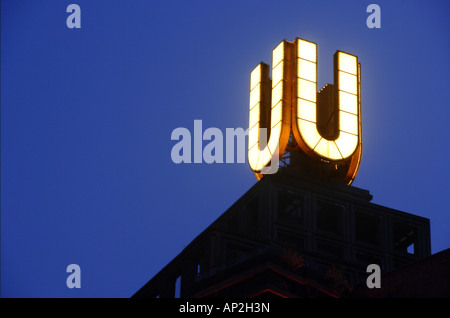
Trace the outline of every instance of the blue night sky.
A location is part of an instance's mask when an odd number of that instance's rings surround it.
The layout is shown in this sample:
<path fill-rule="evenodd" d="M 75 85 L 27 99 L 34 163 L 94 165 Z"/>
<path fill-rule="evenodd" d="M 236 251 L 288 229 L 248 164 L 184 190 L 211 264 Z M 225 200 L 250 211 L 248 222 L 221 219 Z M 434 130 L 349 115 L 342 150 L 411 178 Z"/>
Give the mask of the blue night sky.
<path fill-rule="evenodd" d="M 369 190 L 375 203 L 430 218 L 432 254 L 450 247 L 449 171 L 450 111 L 449 105 L 450 5 L 448 1 L 194 1 L 168 1 L 6 0 L 1 2 L 1 297 L 130 297 L 257 182 L 247 163 L 176 164 L 171 161 L 172 130 L 183 126 L 193 132 L 194 119 L 202 119 L 203 128 L 248 128 L 249 74 L 260 61 L 271 63 L 272 50 L 284 39 L 291 41 L 298 37 L 318 43 L 319 87 L 332 81 L 333 52 L 340 50 L 358 55 L 362 66 L 363 160 L 354 186 Z M 68 29 L 66 7 L 73 2 L 81 7 L 81 29 Z M 81 267 L 81 289 L 68 289 L 66 267 L 73 262 Z M 373 2 L 381 7 L 381 29 L 368 29 L 366 8 Z"/>

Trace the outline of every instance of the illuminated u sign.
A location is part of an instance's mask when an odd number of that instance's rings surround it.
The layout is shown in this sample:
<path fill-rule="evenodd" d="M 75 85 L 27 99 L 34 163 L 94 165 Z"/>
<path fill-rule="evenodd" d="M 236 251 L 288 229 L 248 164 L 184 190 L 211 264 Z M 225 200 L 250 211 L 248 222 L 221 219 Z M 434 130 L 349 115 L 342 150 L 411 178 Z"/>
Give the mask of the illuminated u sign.
<path fill-rule="evenodd" d="M 291 115 L 290 106 L 290 98 L 291 86 L 290 77 L 292 60 L 286 52 L 288 47 L 286 42 L 282 42 L 273 50 L 272 73 L 272 80 L 269 79 L 269 66 L 263 63 L 259 64 L 251 73 L 250 90 L 249 141 L 249 150 L 248 154 L 250 166 L 254 172 L 261 171 L 269 162 L 278 149 L 280 157 L 285 151 L 289 136 Z M 261 128 L 269 128 L 270 137 L 267 141 L 265 145 L 260 144 Z"/>
<path fill-rule="evenodd" d="M 284 155 L 292 127 L 292 134 L 300 149 L 320 165 L 327 165 L 332 169 L 340 169 L 343 182 L 350 184 L 355 178 L 361 157 L 360 79 L 360 65 L 356 56 L 338 50 L 334 57 L 334 85 L 327 85 L 317 93 L 317 47 L 315 43 L 296 38 L 294 42 L 283 41 L 273 50 L 272 79 L 269 79 L 268 65 L 261 63 L 251 72 L 250 91 L 249 144 L 248 158 L 250 166 L 260 180 L 262 176 L 261 171 L 270 161 L 277 148 L 279 159 Z M 263 144 L 260 135 L 261 128 L 266 128 L 271 131 L 268 141 Z"/>

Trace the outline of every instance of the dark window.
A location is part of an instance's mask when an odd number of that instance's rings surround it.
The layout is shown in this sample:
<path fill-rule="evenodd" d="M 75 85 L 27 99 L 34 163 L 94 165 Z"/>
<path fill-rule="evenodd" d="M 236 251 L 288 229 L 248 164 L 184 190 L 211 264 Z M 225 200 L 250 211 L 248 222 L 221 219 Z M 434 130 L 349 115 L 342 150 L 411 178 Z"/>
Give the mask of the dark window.
<path fill-rule="evenodd" d="M 200 276 L 200 274 L 204 273 L 207 268 L 206 258 L 204 254 L 201 254 L 196 257 L 196 269 L 195 267 L 196 275 L 199 276 Z"/>
<path fill-rule="evenodd" d="M 297 193 L 285 190 L 278 190 L 278 201 L 277 203 L 278 217 L 289 222 L 303 223 L 304 215 L 304 206 L 305 200 L 303 196 Z"/>
<path fill-rule="evenodd" d="M 317 218 L 317 229 L 321 231 L 336 235 L 343 235 L 343 225 L 344 211 L 343 207 L 332 203 L 318 201 Z"/>
<path fill-rule="evenodd" d="M 178 276 L 175 282 L 175 293 L 174 298 L 180 298 L 181 296 L 181 276 Z"/>
<path fill-rule="evenodd" d="M 412 226 L 413 225 L 397 222 L 393 222 L 393 234 L 394 246 L 396 250 L 402 253 L 407 254 L 415 254 L 417 231 L 416 227 Z"/>
<path fill-rule="evenodd" d="M 381 245 L 381 218 L 377 216 L 362 212 L 357 211 L 355 214 L 355 239 L 358 241 L 375 245 Z"/>

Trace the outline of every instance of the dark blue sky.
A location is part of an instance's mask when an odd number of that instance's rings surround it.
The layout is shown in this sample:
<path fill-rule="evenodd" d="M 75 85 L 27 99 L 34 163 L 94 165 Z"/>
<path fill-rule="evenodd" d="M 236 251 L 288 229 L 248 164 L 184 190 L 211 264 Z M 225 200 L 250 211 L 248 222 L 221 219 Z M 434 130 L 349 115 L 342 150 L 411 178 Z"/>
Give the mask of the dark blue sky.
<path fill-rule="evenodd" d="M 319 87 L 332 80 L 332 58 L 336 49 L 359 55 L 362 68 L 363 159 L 354 186 L 369 190 L 374 197 L 372 202 L 429 218 L 433 254 L 450 247 L 449 171 L 450 111 L 449 106 L 450 6 L 448 1 L 174 1 L 116 1 L 6 0 L 1 2 L 1 297 L 130 297 L 257 181 L 247 164 L 174 164 L 171 159 L 171 131 L 180 126 L 193 131 L 194 119 L 202 119 L 204 128 L 248 127 L 249 72 L 261 61 L 271 64 L 272 49 L 284 39 L 293 40 L 298 37 L 318 43 Z M 66 267 L 73 263 L 81 266 L 81 289 L 66 288 Z M 66 8 L 71 2 L 81 6 L 81 29 L 68 29 Z M 381 6 L 381 29 L 368 29 L 366 8 L 372 2 Z"/>

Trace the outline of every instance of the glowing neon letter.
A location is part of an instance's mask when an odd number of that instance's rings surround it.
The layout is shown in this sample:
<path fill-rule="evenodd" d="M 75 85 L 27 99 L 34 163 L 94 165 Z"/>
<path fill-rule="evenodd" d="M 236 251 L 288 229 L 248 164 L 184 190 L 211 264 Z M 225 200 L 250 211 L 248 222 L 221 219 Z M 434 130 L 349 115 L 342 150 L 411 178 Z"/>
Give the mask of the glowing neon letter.
<path fill-rule="evenodd" d="M 272 80 L 269 79 L 268 65 L 261 63 L 251 72 L 250 91 L 250 99 L 248 159 L 250 167 L 256 173 L 260 172 L 274 158 L 276 163 L 283 153 L 286 147 L 289 136 L 290 124 L 290 83 L 288 74 L 290 70 L 289 66 L 290 62 L 289 54 L 292 50 L 292 45 L 286 41 L 282 41 L 273 51 L 272 70 Z M 264 125 L 269 126 L 266 131 L 270 131 L 270 135 L 268 139 L 262 138 L 261 132 L 265 129 Z M 277 158 L 272 157 L 278 153 Z M 270 115 L 270 125 L 268 121 Z"/>
<path fill-rule="evenodd" d="M 337 138 L 333 140 L 325 139 L 318 130 L 317 121 L 317 102 L 316 98 L 317 94 L 317 55 L 316 44 L 301 39 L 297 39 L 297 99 L 296 104 L 297 108 L 296 119 L 297 141 L 304 151 L 308 153 L 312 151 L 318 156 L 328 160 L 340 160 L 348 158 L 353 154 L 359 145 L 360 125 L 359 94 L 360 87 L 359 72 L 359 64 L 356 56 L 338 51 L 335 57 L 335 75 L 337 91 L 338 117 L 339 134 Z"/>

